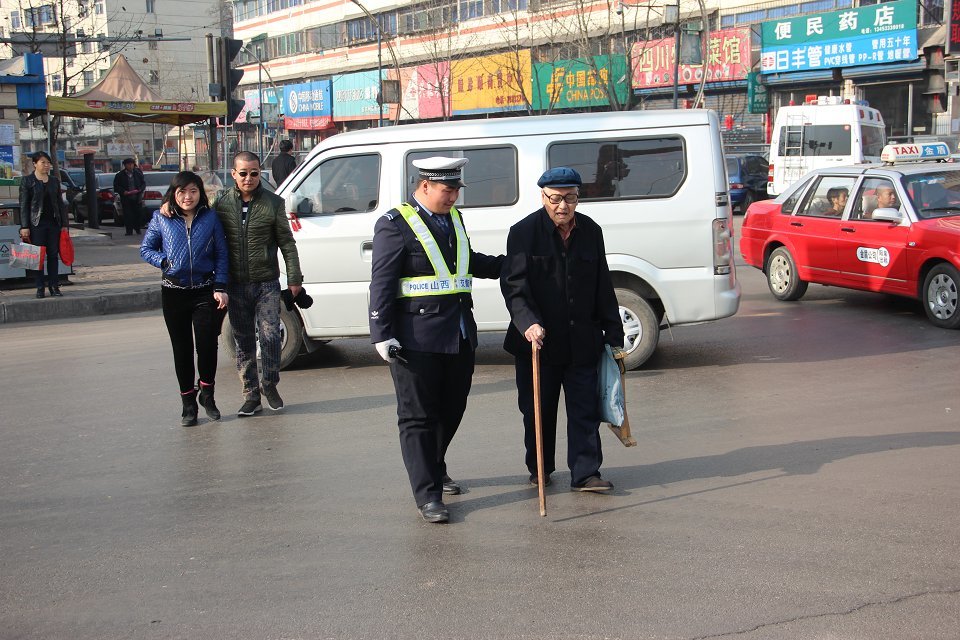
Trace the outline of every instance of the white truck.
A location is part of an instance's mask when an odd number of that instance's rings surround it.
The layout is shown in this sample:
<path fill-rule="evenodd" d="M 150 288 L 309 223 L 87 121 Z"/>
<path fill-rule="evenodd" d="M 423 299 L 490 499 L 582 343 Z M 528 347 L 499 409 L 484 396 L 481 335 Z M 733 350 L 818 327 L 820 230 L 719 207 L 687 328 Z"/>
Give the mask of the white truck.
<path fill-rule="evenodd" d="M 809 96 L 805 104 L 781 107 L 777 112 L 770 145 L 767 193 L 772 197 L 779 195 L 811 170 L 832 166 L 879 162 L 881 152 L 886 143 L 885 128 L 881 112 L 863 104 L 850 103 L 836 96 Z"/>

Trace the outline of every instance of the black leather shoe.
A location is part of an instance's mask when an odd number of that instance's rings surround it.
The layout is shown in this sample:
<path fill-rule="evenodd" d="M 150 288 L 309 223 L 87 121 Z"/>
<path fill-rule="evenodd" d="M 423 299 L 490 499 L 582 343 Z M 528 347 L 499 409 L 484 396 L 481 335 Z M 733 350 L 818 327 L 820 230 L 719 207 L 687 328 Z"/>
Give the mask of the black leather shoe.
<path fill-rule="evenodd" d="M 443 494 L 450 495 L 460 495 L 462 492 L 462 488 L 457 482 L 453 480 L 448 476 L 444 476 L 442 483 L 442 490 Z"/>
<path fill-rule="evenodd" d="M 433 523 L 446 523 L 449 519 L 449 513 L 442 501 L 431 501 L 417 508 L 425 521 Z"/>
<path fill-rule="evenodd" d="M 612 483 L 597 476 L 590 476 L 587 480 L 580 484 L 571 484 L 571 491 L 580 492 L 595 492 L 599 493 L 611 491 L 614 487 Z"/>
<path fill-rule="evenodd" d="M 539 486 L 537 474 L 531 474 L 528 481 L 531 486 L 537 487 Z M 552 482 L 550 474 L 546 474 L 544 480 L 544 486 L 551 486 Z"/>
<path fill-rule="evenodd" d="M 63 295 L 60 290 L 59 286 L 51 286 L 50 289 L 49 287 L 51 296 L 56 297 L 62 297 Z"/>
<path fill-rule="evenodd" d="M 45 289 L 41 287 L 42 288 L 38 288 L 36 294 L 36 298 L 44 298 L 45 296 Z"/>

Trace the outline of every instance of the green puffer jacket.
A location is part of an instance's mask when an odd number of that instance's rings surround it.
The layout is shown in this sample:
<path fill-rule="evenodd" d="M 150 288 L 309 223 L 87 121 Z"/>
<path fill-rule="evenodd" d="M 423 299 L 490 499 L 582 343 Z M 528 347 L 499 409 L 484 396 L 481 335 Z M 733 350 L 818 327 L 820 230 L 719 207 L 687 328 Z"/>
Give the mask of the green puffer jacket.
<path fill-rule="evenodd" d="M 283 256 L 286 267 L 287 284 L 292 285 L 301 285 L 303 280 L 295 241 L 286 216 L 284 200 L 262 188 L 257 189 L 250 203 L 246 224 L 241 223 L 241 198 L 239 190 L 235 187 L 223 193 L 214 204 L 224 228 L 229 251 L 230 281 L 239 283 L 262 282 L 278 279 L 280 273 L 277 255 L 278 247 Z"/>

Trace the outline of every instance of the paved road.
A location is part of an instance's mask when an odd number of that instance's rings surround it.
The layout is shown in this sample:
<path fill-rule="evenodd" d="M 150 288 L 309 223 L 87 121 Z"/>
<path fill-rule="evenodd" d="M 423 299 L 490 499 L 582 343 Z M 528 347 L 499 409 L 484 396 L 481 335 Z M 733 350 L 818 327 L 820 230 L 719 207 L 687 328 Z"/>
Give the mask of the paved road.
<path fill-rule="evenodd" d="M 450 452 L 450 470 L 470 491 L 452 500 L 450 525 L 427 525 L 418 519 L 400 459 L 389 373 L 364 341 L 334 341 L 284 376 L 280 387 L 290 406 L 279 414 L 181 429 L 169 346 L 158 312 L 0 327 L 4 353 L 0 461 L 0 638 L 284 638 L 486 638 L 601 639 L 692 638 L 954 639 L 960 626 L 960 497 L 958 369 L 960 334 L 933 329 L 913 304 L 814 286 L 800 304 L 777 303 L 765 290 L 760 272 L 742 270 L 745 298 L 737 317 L 708 325 L 675 328 L 646 369 L 629 374 L 628 397 L 639 448 L 625 449 L 605 432 L 605 475 L 618 485 L 612 497 L 569 493 L 569 474 L 559 471 L 548 496 L 548 517 L 538 517 L 534 490 L 527 488 L 511 364 L 492 335 L 484 339 L 466 420 Z M 229 362 L 222 362 L 219 397 L 225 412 L 239 406 L 238 385 Z"/>

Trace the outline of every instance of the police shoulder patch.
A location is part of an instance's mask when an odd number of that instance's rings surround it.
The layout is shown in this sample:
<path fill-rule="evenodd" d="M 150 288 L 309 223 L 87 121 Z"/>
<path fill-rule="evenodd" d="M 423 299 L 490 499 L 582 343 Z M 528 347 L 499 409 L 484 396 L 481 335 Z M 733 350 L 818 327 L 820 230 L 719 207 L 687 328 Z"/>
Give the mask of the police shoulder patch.
<path fill-rule="evenodd" d="M 383 214 L 382 218 L 383 217 L 387 218 L 389 220 L 393 220 L 398 214 L 399 213 L 394 210 L 390 210 Z"/>

